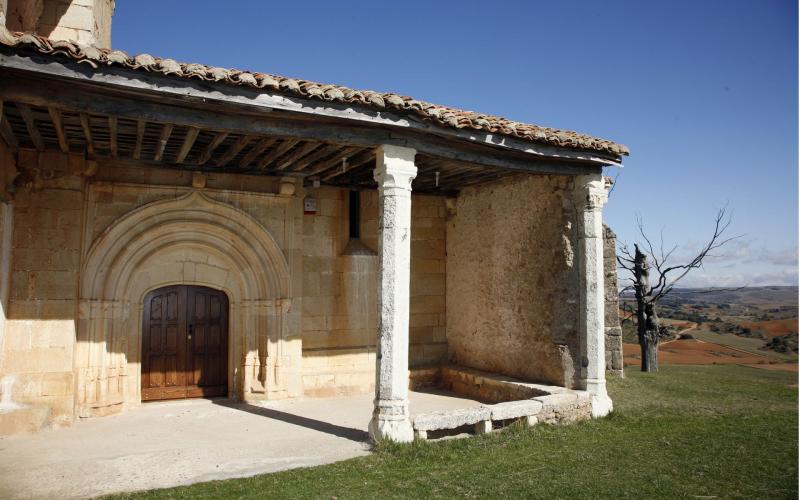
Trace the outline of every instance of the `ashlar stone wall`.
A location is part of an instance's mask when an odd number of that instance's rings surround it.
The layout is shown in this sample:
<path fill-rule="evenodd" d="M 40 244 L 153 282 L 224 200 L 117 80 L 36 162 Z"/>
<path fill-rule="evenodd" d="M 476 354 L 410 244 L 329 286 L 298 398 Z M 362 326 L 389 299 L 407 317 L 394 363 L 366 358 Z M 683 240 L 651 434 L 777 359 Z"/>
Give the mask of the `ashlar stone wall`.
<path fill-rule="evenodd" d="M 6 27 L 13 31 L 33 31 L 54 40 L 70 40 L 84 44 L 107 48 L 111 48 L 111 23 L 115 5 L 115 0 L 4 0 L 5 7 Z"/>
<path fill-rule="evenodd" d="M 305 196 L 316 200 L 317 212 L 303 215 L 303 300 L 302 323 L 303 353 L 303 382 L 305 394 L 309 396 L 328 396 L 370 392 L 374 383 L 376 314 L 376 260 L 374 252 L 361 250 L 357 252 L 346 251 L 348 244 L 348 190 L 322 187 L 306 189 Z"/>
<path fill-rule="evenodd" d="M 326 396 L 373 393 L 375 369 L 378 225 L 377 191 L 360 191 L 361 222 L 359 240 L 349 240 L 349 191 L 340 189 L 322 187 L 307 189 L 305 195 L 317 199 L 317 213 L 304 215 L 303 286 L 303 379 L 306 396 Z M 445 200 L 440 197 L 412 195 L 411 255 L 412 259 L 410 337 L 409 363 L 412 367 L 439 364 L 446 360 L 447 350 L 445 326 L 445 251 L 446 219 Z"/>
<path fill-rule="evenodd" d="M 450 360 L 459 365 L 527 380 L 571 387 L 575 380 L 578 346 L 578 298 L 575 259 L 575 215 L 570 197 L 571 180 L 564 176 L 521 176 L 462 190 L 456 201 L 455 212 L 447 225 L 447 338 Z"/>
<path fill-rule="evenodd" d="M 607 372 L 623 375 L 623 355 L 622 330 L 620 325 L 618 281 L 616 255 L 616 234 L 604 223 L 604 261 L 605 283 L 605 332 L 606 366 Z"/>
<path fill-rule="evenodd" d="M 14 197 L 10 258 L 8 272 L 10 282 L 2 356 L 0 360 L 0 376 L 5 403 L 25 405 L 33 403 L 45 409 L 41 412 L 26 413 L 25 417 L 33 420 L 26 425 L 35 427 L 45 422 L 55 426 L 67 425 L 72 421 L 74 405 L 74 351 L 76 334 L 77 292 L 77 278 L 79 269 L 82 217 L 82 179 L 72 173 L 83 169 L 82 157 L 54 154 L 28 154 L 21 151 L 18 162 L 20 169 L 39 169 L 54 173 L 55 179 L 45 184 L 34 178 L 36 189 L 18 189 Z"/>

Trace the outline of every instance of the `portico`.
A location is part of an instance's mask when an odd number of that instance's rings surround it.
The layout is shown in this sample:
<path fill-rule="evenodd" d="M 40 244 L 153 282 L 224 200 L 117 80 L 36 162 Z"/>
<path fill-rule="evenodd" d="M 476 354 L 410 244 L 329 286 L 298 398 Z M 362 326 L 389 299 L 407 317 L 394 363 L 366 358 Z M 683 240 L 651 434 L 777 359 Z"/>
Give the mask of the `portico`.
<path fill-rule="evenodd" d="M 409 98 L 263 74 L 230 70 L 93 48 L 0 30 L 0 159 L 3 199 L 0 298 L 3 304 L 0 368 L 4 400 L 16 406 L 8 414 L 26 430 L 72 425 L 75 420 L 121 412 L 141 404 L 144 394 L 191 393 L 174 387 L 189 372 L 194 393 L 225 379 L 228 399 L 247 401 L 375 394 L 370 433 L 375 440 L 411 441 L 417 429 L 409 413 L 408 388 L 437 385 L 496 404 L 542 397 L 546 399 L 509 409 L 485 409 L 462 420 L 471 424 L 533 416 L 558 400 L 583 407 L 584 392 L 591 397 L 591 415 L 601 417 L 613 408 L 605 389 L 604 290 L 602 210 L 606 194 L 602 168 L 619 163 L 628 150 L 610 141 L 430 104 Z M 212 310 L 205 301 L 192 312 L 183 302 L 171 313 L 168 287 L 196 287 L 226 307 L 226 337 L 199 330 Z M 155 296 L 163 298 L 154 309 L 147 302 Z"/>

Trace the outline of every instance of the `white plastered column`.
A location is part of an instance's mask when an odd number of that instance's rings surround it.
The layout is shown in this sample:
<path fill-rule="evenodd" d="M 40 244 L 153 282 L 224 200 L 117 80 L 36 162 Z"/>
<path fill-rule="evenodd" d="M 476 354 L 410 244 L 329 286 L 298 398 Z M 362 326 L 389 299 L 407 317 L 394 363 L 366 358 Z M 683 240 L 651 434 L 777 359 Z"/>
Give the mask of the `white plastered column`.
<path fill-rule="evenodd" d="M 377 149 L 374 176 L 378 184 L 379 196 L 379 245 L 378 332 L 375 398 L 373 415 L 369 427 L 372 440 L 387 439 L 398 442 L 409 442 L 414 440 L 408 405 L 408 383 L 410 256 L 411 184 L 418 171 L 414 163 L 416 149 L 385 145 Z"/>
<path fill-rule="evenodd" d="M 581 352 L 581 387 L 592 395 L 592 417 L 603 417 L 613 410 L 612 402 L 607 393 L 605 375 L 604 289 L 602 208 L 608 198 L 602 174 L 579 176 L 575 178 L 574 198 L 578 222 L 578 261 L 580 308 L 579 329 Z"/>

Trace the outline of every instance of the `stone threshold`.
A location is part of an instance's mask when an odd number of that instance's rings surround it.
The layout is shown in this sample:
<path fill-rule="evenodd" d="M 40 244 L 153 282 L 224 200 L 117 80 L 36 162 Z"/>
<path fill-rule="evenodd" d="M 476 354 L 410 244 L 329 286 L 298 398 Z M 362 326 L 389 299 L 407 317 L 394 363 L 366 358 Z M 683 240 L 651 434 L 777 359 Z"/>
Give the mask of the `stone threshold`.
<path fill-rule="evenodd" d="M 530 427 L 539 423 L 552 424 L 565 424 L 590 419 L 592 414 L 592 399 L 589 392 L 542 384 L 525 382 L 509 377 L 453 365 L 415 370 L 411 373 L 412 386 L 416 388 L 434 385 L 459 395 L 485 402 L 480 407 L 429 412 L 416 415 L 412 419 L 415 438 L 423 440 L 449 436 L 458 433 L 486 434 L 520 420 Z"/>

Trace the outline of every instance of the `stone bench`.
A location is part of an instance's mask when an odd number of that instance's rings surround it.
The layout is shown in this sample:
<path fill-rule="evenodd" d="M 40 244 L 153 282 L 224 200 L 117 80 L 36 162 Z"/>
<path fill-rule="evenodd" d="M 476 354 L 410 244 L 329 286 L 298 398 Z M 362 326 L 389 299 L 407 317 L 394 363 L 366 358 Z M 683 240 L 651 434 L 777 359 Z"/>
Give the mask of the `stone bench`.
<path fill-rule="evenodd" d="M 479 434 L 491 431 L 491 411 L 489 407 L 485 406 L 481 406 L 476 408 L 460 409 L 444 411 L 439 411 L 421 414 L 413 418 L 413 425 L 415 436 L 419 439 L 427 439 L 427 433 L 431 431 L 450 430 L 469 425 L 475 425 L 475 432 Z"/>
<path fill-rule="evenodd" d="M 492 431 L 494 423 L 503 423 L 520 420 L 531 426 L 541 423 L 554 424 L 568 423 L 591 418 L 592 402 L 590 394 L 585 391 L 572 390 L 563 387 L 521 382 L 517 380 L 467 369 L 448 367 L 447 376 L 451 381 L 455 378 L 467 379 L 469 383 L 479 387 L 474 392 L 481 390 L 480 386 L 490 386 L 491 394 L 515 395 L 518 399 L 488 404 L 473 408 L 430 412 L 415 416 L 411 421 L 417 439 L 427 439 L 430 432 L 452 430 L 473 425 L 475 434 L 484 434 Z M 451 385 L 451 390 L 456 388 Z"/>

